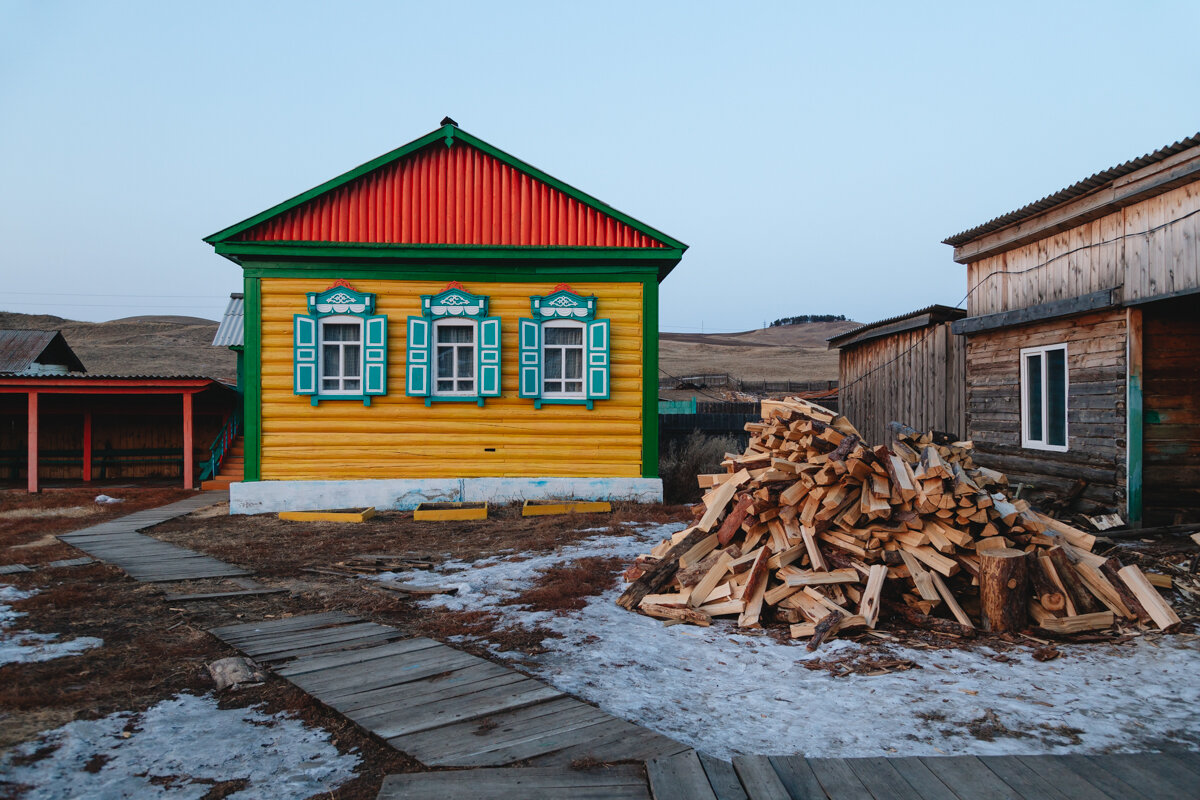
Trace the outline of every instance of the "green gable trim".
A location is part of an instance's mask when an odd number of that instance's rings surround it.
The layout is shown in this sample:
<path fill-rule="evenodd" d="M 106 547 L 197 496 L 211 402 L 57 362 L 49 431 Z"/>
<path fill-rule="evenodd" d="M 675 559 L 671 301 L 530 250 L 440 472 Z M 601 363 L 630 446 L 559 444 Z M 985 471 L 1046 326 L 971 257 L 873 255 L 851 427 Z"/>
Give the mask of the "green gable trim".
<path fill-rule="evenodd" d="M 245 378 L 243 388 L 244 406 L 243 410 L 244 430 L 243 438 L 244 456 L 244 468 L 243 481 L 257 481 L 261 479 L 261 306 L 260 280 L 248 276 L 244 280 L 244 362 Z"/>
<path fill-rule="evenodd" d="M 658 478 L 659 433 L 658 400 L 659 323 L 658 315 L 659 307 L 658 282 L 646 280 L 643 284 L 643 299 L 642 386 L 643 396 L 642 425 L 643 429 L 642 478 Z"/>
<path fill-rule="evenodd" d="M 481 282 L 529 282 L 566 281 L 574 283 L 591 282 L 601 283 L 622 282 L 642 283 L 655 280 L 654 270 L 625 264 L 607 266 L 594 272 L 564 272 L 561 265 L 547 264 L 528 264 L 502 268 L 493 263 L 480 263 L 469 265 L 454 265 L 452 274 L 445 266 L 430 266 L 424 269 L 410 265 L 370 265 L 356 264 L 352 269 L 344 265 L 332 265 L 326 262 L 308 264 L 292 262 L 263 267 L 256 265 L 247 265 L 244 270 L 245 277 L 263 278 L 312 279 L 344 278 L 350 281 L 365 280 L 405 280 L 418 281 L 445 280 L 449 274 L 464 281 Z"/>
<path fill-rule="evenodd" d="M 536 179 L 666 245 L 668 249 L 687 250 L 687 245 L 623 213 L 603 202 L 569 185 L 454 126 L 447 124 L 413 141 L 249 218 L 204 238 L 205 242 L 212 244 L 224 242 L 267 220 L 291 210 L 304 203 L 441 140 L 448 146 L 452 146 L 455 140 L 460 140 L 492 156 L 511 167 Z"/>
<path fill-rule="evenodd" d="M 682 251 L 664 249 L 612 248 L 580 248 L 446 245 L 322 244 L 306 243 L 234 243 L 216 244 L 216 252 L 247 269 L 254 263 L 286 261 L 292 267 L 313 261 L 376 263 L 387 261 L 395 263 L 449 266 L 467 266 L 486 262 L 495 267 L 529 263 L 568 262 L 589 270 L 602 270 L 618 263 L 625 267 L 652 266 L 657 269 L 659 282 L 663 280 L 680 260 Z"/>

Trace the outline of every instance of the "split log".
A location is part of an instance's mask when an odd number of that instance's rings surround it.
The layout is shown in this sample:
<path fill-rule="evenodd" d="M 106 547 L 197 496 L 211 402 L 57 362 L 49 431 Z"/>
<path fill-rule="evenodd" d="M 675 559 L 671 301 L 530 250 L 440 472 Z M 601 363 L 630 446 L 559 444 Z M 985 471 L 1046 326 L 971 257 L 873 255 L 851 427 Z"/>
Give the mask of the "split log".
<path fill-rule="evenodd" d="M 743 496 L 731 513 L 727 516 L 717 534 L 718 545 L 722 547 L 726 546 L 743 524 L 753 503 L 752 499 L 748 496 Z"/>
<path fill-rule="evenodd" d="M 1026 553 L 1027 573 L 1033 586 L 1034 592 L 1042 606 L 1055 617 L 1061 617 L 1065 613 L 1066 605 L 1065 595 L 1053 581 L 1044 569 L 1037 551 Z"/>
<path fill-rule="evenodd" d="M 1101 605 L 1093 595 L 1087 590 L 1061 547 L 1056 546 L 1043 551 L 1050 558 L 1058 577 L 1067 591 L 1078 615 L 1101 611 Z"/>
<path fill-rule="evenodd" d="M 976 634 L 976 630 L 962 625 L 954 621 L 922 614 L 902 603 L 889 601 L 885 604 L 893 612 L 898 614 L 914 627 L 965 638 L 973 638 Z"/>
<path fill-rule="evenodd" d="M 1109 581 L 1115 589 L 1126 607 L 1133 613 L 1138 621 L 1143 623 L 1151 621 L 1152 616 L 1124 580 L 1120 576 L 1119 572 L 1123 567 L 1116 558 L 1109 558 L 1100 568 L 1101 572 Z"/>
<path fill-rule="evenodd" d="M 707 532 L 699 528 L 695 528 L 667 551 L 659 562 L 652 566 L 648 566 L 644 574 L 630 585 L 616 601 L 618 605 L 628 610 L 635 610 L 645 595 L 657 592 L 671 581 L 679 570 L 679 559 L 694 546 L 708 536 Z"/>
<path fill-rule="evenodd" d="M 807 650 L 811 652 L 816 650 L 825 640 L 831 634 L 836 631 L 843 615 L 838 611 L 834 610 L 824 617 L 816 624 L 812 637 L 806 646 Z"/>
<path fill-rule="evenodd" d="M 1020 631 L 1027 626 L 1028 615 L 1026 562 L 1023 551 L 1006 549 L 986 550 L 979 553 L 980 573 L 980 600 L 982 625 L 985 631 L 996 633 Z"/>
<path fill-rule="evenodd" d="M 1162 598 L 1136 566 L 1131 565 L 1120 569 L 1119 575 L 1121 579 L 1138 598 L 1157 626 L 1161 629 L 1166 630 L 1173 629 L 1180 624 L 1181 620 Z"/>

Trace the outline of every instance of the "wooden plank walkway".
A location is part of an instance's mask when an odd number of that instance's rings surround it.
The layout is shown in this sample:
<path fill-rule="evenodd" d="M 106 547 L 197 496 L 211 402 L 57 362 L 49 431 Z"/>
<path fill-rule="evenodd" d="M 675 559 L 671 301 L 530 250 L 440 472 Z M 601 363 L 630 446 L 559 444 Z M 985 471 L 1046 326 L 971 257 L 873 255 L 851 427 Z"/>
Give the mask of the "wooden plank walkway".
<path fill-rule="evenodd" d="M 386 777 L 378 796 L 378 800 L 447 800 L 451 798 L 469 798 L 473 800 L 650 800 L 650 794 L 641 768 L 634 765 L 619 765 L 586 770 L 555 768 L 482 769 L 393 775 Z"/>
<path fill-rule="evenodd" d="M 137 512 L 93 526 L 58 536 L 60 540 L 87 553 L 95 558 L 114 564 L 137 580 L 145 582 L 162 582 L 248 575 L 248 571 L 213 558 L 142 534 L 138 531 L 216 503 L 226 496 L 224 492 L 202 492 L 176 503 Z"/>
<path fill-rule="evenodd" d="M 746 756 L 723 762 L 689 751 L 645 762 L 652 800 L 1009 800 L 1086 800 L 1148 800 L 1166 797 L 1200 797 L 1200 753 L 1189 751 L 1092 756 L 965 756 L 890 758 L 807 758 L 800 756 Z"/>
<path fill-rule="evenodd" d="M 425 638 L 407 638 L 398 630 L 336 612 L 215 628 L 210 632 L 256 661 L 273 667 L 276 673 L 402 751 L 431 766 L 488 767 L 523 761 L 539 766 L 565 766 L 577 759 L 592 757 L 604 762 L 643 760 L 689 751 L 685 745 L 610 715 L 516 671 Z"/>

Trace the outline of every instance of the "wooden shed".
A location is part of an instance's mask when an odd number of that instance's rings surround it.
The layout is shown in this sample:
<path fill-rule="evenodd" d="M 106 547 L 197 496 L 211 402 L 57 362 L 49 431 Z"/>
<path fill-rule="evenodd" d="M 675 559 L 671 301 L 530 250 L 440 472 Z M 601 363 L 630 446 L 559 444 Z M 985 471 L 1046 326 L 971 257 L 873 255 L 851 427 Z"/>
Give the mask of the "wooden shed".
<path fill-rule="evenodd" d="M 234 388 L 210 378 L 198 376 L 118 376 L 85 374 L 85 367 L 58 331 L 0 330 L 0 482 L 24 482 L 29 492 L 38 492 L 43 481 L 67 482 L 120 481 L 179 478 L 187 489 L 214 467 L 211 449 L 220 432 L 236 424 L 238 396 Z"/>
<path fill-rule="evenodd" d="M 1200 520 L 1200 263 L 1200 138 L 1200 134 L 1101 172 L 1038 201 L 945 240 L 967 272 L 969 316 L 952 327 L 967 338 L 967 433 L 975 442 L 980 461 L 1049 492 L 1064 494 L 1080 479 L 1088 483 L 1082 498 L 1085 509 L 1116 508 L 1133 523 L 1159 524 Z"/>
<path fill-rule="evenodd" d="M 507 500 L 544 497 L 661 499 L 657 475 L 657 353 L 658 285 L 678 262 L 687 246 L 479 139 L 447 119 L 437 130 L 206 239 L 217 252 L 241 266 L 244 277 L 244 480 L 231 486 L 231 509 L 236 513 L 361 505 L 405 509 L 425 500 Z"/>
<path fill-rule="evenodd" d="M 934 305 L 908 313 L 868 324 L 829 339 L 829 349 L 839 349 L 839 408 L 871 443 L 889 442 L 888 422 L 897 421 L 922 431 L 934 430 L 962 437 L 966 432 L 965 409 L 966 376 L 965 345 L 961 337 L 951 333 L 951 323 L 966 316 L 966 310 L 940 305 Z"/>

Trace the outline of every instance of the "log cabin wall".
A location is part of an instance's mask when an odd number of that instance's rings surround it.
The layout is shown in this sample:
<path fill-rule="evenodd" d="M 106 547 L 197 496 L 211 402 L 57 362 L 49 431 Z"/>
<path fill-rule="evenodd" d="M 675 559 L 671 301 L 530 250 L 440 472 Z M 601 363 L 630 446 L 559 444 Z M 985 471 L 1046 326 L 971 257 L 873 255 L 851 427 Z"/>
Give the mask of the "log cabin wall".
<path fill-rule="evenodd" d="M 1090 511 L 1124 509 L 1126 484 L 1126 310 L 1113 309 L 1101 312 L 982 332 L 967 337 L 967 361 L 969 372 L 966 399 L 968 437 L 974 440 L 977 463 L 1007 473 L 1011 483 L 1030 483 L 1040 492 L 1065 493 L 1079 478 L 1088 481 L 1080 506 Z M 1067 423 L 1068 451 L 1062 452 L 1023 448 L 1021 435 L 1020 352 L 1022 348 L 1067 343 L 1068 393 Z"/>
<path fill-rule="evenodd" d="M 1194 296 L 1145 305 L 1142 310 L 1143 328 L 1143 521 L 1148 526 L 1200 521 L 1200 354 L 1200 296 Z"/>
<path fill-rule="evenodd" d="M 922 328 L 895 333 L 843 348 L 839 356 L 839 401 L 845 414 L 868 441 L 874 444 L 889 442 L 888 422 L 896 420 L 921 431 L 936 430 L 963 436 L 966 431 L 966 347 L 963 337 L 951 333 L 949 321 Z"/>
<path fill-rule="evenodd" d="M 1172 293 L 1200 288 L 1200 212 L 1200 198 L 1200 183 L 1191 183 L 1131 205 L 1073 228 L 968 264 L 968 286 L 973 290 L 967 302 L 970 317 L 1020 309 L 1121 286 L 1125 303 Z"/>

